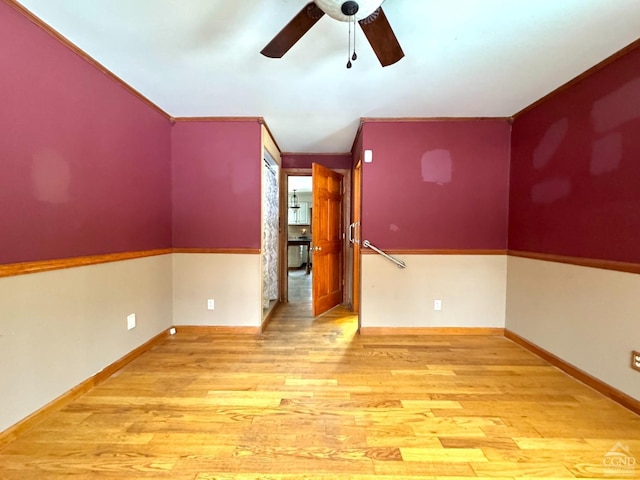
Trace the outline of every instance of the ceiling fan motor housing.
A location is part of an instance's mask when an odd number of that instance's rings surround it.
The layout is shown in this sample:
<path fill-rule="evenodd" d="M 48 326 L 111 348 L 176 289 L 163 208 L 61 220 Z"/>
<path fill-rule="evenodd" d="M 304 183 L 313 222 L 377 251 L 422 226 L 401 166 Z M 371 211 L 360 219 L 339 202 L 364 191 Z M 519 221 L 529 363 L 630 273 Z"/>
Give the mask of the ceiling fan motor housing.
<path fill-rule="evenodd" d="M 342 4 L 341 9 L 342 13 L 347 16 L 351 16 L 355 15 L 358 11 L 359 10 L 359 6 L 357 2 L 352 0 L 348 1 L 347 1 Z"/>
<path fill-rule="evenodd" d="M 350 0 L 346 1 L 342 0 L 314 0 L 314 2 L 321 10 L 334 19 L 345 22 L 352 20 L 354 16 L 357 21 L 361 20 L 369 16 L 381 6 L 384 0 L 362 0 L 354 1 Z"/>

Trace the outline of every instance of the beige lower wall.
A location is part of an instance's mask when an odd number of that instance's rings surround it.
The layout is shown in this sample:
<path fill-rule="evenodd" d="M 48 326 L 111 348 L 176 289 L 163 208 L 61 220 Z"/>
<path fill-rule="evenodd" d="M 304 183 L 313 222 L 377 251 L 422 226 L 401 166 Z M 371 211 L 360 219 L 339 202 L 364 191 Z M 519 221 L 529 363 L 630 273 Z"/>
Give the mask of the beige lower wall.
<path fill-rule="evenodd" d="M 10 277 L 0 278 L 0 432 L 4 430 L 95 374 L 172 325 L 172 305 L 171 254 L 131 260 Z M 126 315 L 136 313 L 137 327 L 127 331 Z"/>
<path fill-rule="evenodd" d="M 640 401 L 640 374 L 630 368 L 631 350 L 640 350 L 640 275 L 509 256 L 508 261 L 506 327 L 512 331 L 567 362 Z"/>
<path fill-rule="evenodd" d="M 4 430 L 131 351 L 171 325 L 260 326 L 262 317 L 260 254 L 172 254 L 0 279 L 0 431 Z M 408 265 L 403 271 L 376 254 L 362 256 L 362 302 L 361 323 L 363 327 L 505 327 L 523 337 L 636 399 L 640 399 L 640 375 L 629 368 L 631 349 L 640 350 L 640 276 L 604 270 L 498 255 L 399 255 Z M 126 314 L 137 313 L 137 328 L 126 330 Z M 442 299 L 442 312 L 433 311 L 433 300 Z M 215 299 L 215 311 L 206 310 L 206 299 Z"/>
<path fill-rule="evenodd" d="M 400 269 L 381 256 L 368 254 L 362 257 L 362 282 L 361 327 L 487 327 L 504 328 L 505 322 L 506 255 L 397 255 L 408 264 L 406 269 Z M 434 311 L 434 302 L 437 298 L 442 300 L 442 311 Z"/>
<path fill-rule="evenodd" d="M 178 253 L 173 255 L 173 279 L 174 283 L 173 300 L 173 316 L 175 325 L 240 326 L 260 327 L 262 318 L 261 293 L 262 278 L 261 267 L 261 256 L 257 254 Z M 207 310 L 207 302 L 210 298 L 214 299 L 215 310 Z"/>

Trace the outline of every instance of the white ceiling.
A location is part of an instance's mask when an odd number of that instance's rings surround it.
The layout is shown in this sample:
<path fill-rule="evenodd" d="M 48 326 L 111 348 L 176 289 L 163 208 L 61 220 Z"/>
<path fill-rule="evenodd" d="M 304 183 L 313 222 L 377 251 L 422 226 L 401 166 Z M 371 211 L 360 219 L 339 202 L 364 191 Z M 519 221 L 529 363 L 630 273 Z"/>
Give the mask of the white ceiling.
<path fill-rule="evenodd" d="M 288 191 L 292 193 L 294 189 L 299 193 L 307 192 L 312 192 L 312 176 L 288 176 Z"/>
<path fill-rule="evenodd" d="M 640 0 L 386 0 L 382 6 L 406 55 L 399 63 L 382 69 L 361 31 L 358 37 L 358 61 L 347 71 L 347 25 L 325 16 L 281 59 L 264 58 L 259 52 L 308 0 L 20 0 L 20 3 L 172 116 L 263 116 L 284 152 L 349 152 L 361 117 L 387 117 L 510 116 L 640 37 Z"/>

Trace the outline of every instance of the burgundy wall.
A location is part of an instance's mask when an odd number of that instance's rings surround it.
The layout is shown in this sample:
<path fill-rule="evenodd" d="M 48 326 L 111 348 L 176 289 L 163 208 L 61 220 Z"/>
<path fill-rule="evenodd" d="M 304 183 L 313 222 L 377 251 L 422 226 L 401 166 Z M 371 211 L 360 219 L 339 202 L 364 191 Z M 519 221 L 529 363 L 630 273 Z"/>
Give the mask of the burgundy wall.
<path fill-rule="evenodd" d="M 261 242 L 261 125 L 257 121 L 209 122 L 177 122 L 172 129 L 173 199 L 173 246 L 180 248 L 260 248 Z"/>
<path fill-rule="evenodd" d="M 171 242 L 170 155 L 169 121 L 6 4 L 0 1 L 0 144 L 0 263 L 31 261 L 115 252 L 169 247 Z"/>
<path fill-rule="evenodd" d="M 172 246 L 191 248 L 260 248 L 260 126 L 257 121 L 223 122 L 181 122 L 172 127 L 167 119 L 7 5 L 0 1 L 0 132 L 0 161 L 0 264 L 165 247 Z M 374 162 L 363 166 L 363 237 L 387 249 L 505 249 L 509 214 L 509 249 L 635 262 L 640 262 L 640 161 L 640 49 L 635 49 L 610 65 L 517 118 L 510 140 L 510 126 L 503 120 L 398 122 L 364 123 L 358 143 L 374 152 Z M 351 154 L 284 154 L 284 168 L 309 168 L 314 161 L 334 169 L 351 168 Z"/>
<path fill-rule="evenodd" d="M 363 163 L 362 206 L 362 237 L 384 249 L 505 249 L 507 241 L 508 187 L 510 126 L 505 119 L 490 120 L 472 120 L 405 122 L 382 122 L 364 123 L 362 130 L 362 149 L 373 151 L 373 163 Z"/>
<path fill-rule="evenodd" d="M 282 168 L 299 168 L 312 169 L 312 163 L 316 163 L 324 166 L 330 169 L 345 169 L 350 170 L 352 167 L 352 158 L 351 153 L 337 154 L 317 154 L 295 153 L 282 153 Z"/>
<path fill-rule="evenodd" d="M 509 249 L 632 262 L 640 261 L 640 50 L 636 49 L 608 66 L 517 118 L 513 127 L 509 236 Z"/>

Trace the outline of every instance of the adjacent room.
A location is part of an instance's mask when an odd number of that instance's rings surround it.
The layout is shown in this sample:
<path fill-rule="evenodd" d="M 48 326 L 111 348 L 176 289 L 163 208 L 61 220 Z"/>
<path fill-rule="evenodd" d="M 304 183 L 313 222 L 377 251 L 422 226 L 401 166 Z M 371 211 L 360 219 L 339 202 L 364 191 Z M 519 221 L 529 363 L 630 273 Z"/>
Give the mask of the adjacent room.
<path fill-rule="evenodd" d="M 244 0 L 238 3 L 219 0 L 0 0 L 0 422 L 0 479 L 44 478 L 209 480 L 215 478 L 416 478 L 640 478 L 640 134 L 640 3 L 636 0 L 423 0 Z"/>
<path fill-rule="evenodd" d="M 313 256 L 311 224 L 312 210 L 312 177 L 308 175 L 288 176 L 287 228 L 287 259 L 288 303 L 308 303 L 312 301 L 311 285 L 312 281 L 312 260 Z"/>

